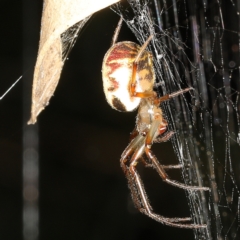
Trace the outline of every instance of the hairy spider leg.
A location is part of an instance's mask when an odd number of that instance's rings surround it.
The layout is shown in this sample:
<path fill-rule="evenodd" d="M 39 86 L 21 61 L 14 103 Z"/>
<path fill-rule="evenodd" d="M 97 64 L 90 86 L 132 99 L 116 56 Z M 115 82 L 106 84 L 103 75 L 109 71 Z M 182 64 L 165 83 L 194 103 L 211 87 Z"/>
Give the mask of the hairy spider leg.
<path fill-rule="evenodd" d="M 138 194 L 142 204 L 142 207 L 138 210 L 141 212 L 147 215 L 157 221 L 167 225 L 172 226 L 183 228 L 192 228 L 190 229 L 196 228 L 194 229 L 201 228 L 205 228 L 206 226 L 207 225 L 187 224 L 182 224 L 179 222 L 188 222 L 192 219 L 190 218 L 167 218 L 153 212 L 152 208 L 150 205 L 144 186 L 138 173 L 136 169 L 135 162 L 133 160 L 130 166 L 130 170 L 131 174 L 134 179 L 134 184 L 137 189 Z M 131 189 L 134 187 L 130 185 Z"/>
<path fill-rule="evenodd" d="M 171 222 L 181 222 L 190 221 L 192 218 L 165 218 L 159 215 L 153 213 L 144 188 L 139 176 L 135 168 L 138 162 L 138 159 L 143 155 L 145 146 L 145 136 L 139 135 L 133 139 L 124 152 L 123 152 L 121 160 L 121 166 L 128 180 L 130 189 L 132 194 L 132 197 L 136 206 L 140 211 L 161 222 L 168 224 L 164 221 Z M 197 225 L 191 224 L 191 227 L 187 226 L 187 228 L 201 228 L 206 225 Z M 186 227 L 186 225 L 181 226 L 181 224 L 173 225 L 175 226 L 182 227 Z M 128 163 L 131 156 L 130 167 L 127 166 L 127 161 Z M 177 168 L 174 165 L 173 168 Z M 165 167 L 168 168 L 168 166 Z M 174 224 L 169 224 L 172 225 Z"/>
<path fill-rule="evenodd" d="M 146 150 L 146 135 L 142 135 L 136 132 L 135 128 L 131 134 L 132 140 L 124 151 L 121 157 L 120 163 L 124 173 L 128 181 L 128 186 L 129 186 L 134 204 L 139 211 L 157 221 L 170 226 L 182 228 L 196 229 L 200 228 L 204 228 L 207 226 L 203 224 L 195 224 L 185 223 L 191 221 L 191 218 L 167 218 L 153 212 L 153 210 L 150 204 L 143 184 L 139 175 L 137 171 L 136 166 L 139 160 L 143 160 L 145 162 L 143 155 Z M 160 167 L 160 173 L 165 176 L 168 176 L 163 169 L 165 168 L 158 164 L 156 157 L 153 162 L 152 159 L 148 155 L 148 159 L 150 159 L 153 163 L 154 168 L 158 167 L 158 170 Z M 194 189 L 190 186 L 185 186 L 180 183 L 176 183 L 183 188 L 187 187 L 186 188 L 191 190 Z M 171 164 L 169 168 L 175 168 Z M 171 181 L 172 185 L 176 181 Z M 156 123 L 155 126 L 159 127 Z M 180 165 L 177 166 L 180 167 Z"/>
<path fill-rule="evenodd" d="M 128 142 L 131 142 L 135 137 L 139 135 L 139 133 L 136 127 L 135 127 L 131 133 L 130 134 L 130 141 Z"/>
<path fill-rule="evenodd" d="M 177 187 L 187 190 L 194 191 L 200 190 L 205 191 L 209 191 L 209 188 L 207 187 L 203 187 L 187 185 L 174 180 L 171 180 L 165 171 L 163 167 L 159 163 L 157 159 L 150 149 L 147 146 L 145 149 L 145 152 L 149 159 L 151 159 L 152 162 L 156 170 L 160 176 L 163 180 L 164 181 L 169 184 L 174 186 Z"/>
<path fill-rule="evenodd" d="M 191 87 L 183 89 L 177 91 L 170 94 L 167 94 L 161 97 L 157 98 L 154 100 L 154 104 L 157 106 L 159 106 L 162 102 L 167 101 L 178 96 L 191 90 L 193 90 L 193 88 Z"/>
<path fill-rule="evenodd" d="M 180 169 L 184 166 L 181 164 L 178 164 L 174 165 L 161 165 L 163 169 L 167 170 L 170 169 Z"/>
<path fill-rule="evenodd" d="M 115 30 L 112 40 L 111 46 L 113 46 L 116 42 L 121 28 L 123 20 L 123 18 L 121 17 Z"/>
<path fill-rule="evenodd" d="M 181 164 L 177 164 L 173 165 L 161 165 L 163 169 L 167 170 L 174 169 L 180 169 L 184 166 Z M 154 168 L 154 165 L 153 164 L 149 162 L 150 161 L 146 159 L 142 156 L 140 159 L 140 160 L 144 165 L 146 167 L 150 167 Z"/>
<path fill-rule="evenodd" d="M 155 143 L 159 143 L 168 141 L 172 136 L 175 133 L 172 131 L 167 132 L 164 136 L 161 136 L 166 130 L 167 129 L 165 125 L 164 127 L 160 129 L 159 134 L 159 135 L 154 141 Z M 161 166 L 165 169 L 177 169 L 182 168 L 182 164 L 178 164 L 176 165 L 163 165 Z M 128 142 L 131 142 L 135 137 L 139 135 L 139 133 L 136 126 L 130 134 L 130 141 Z M 143 155 L 140 159 L 146 168 L 147 167 L 153 167 L 152 163 L 147 162 L 147 160 L 143 158 Z M 167 123 L 164 119 L 163 121 L 167 126 Z"/>
<path fill-rule="evenodd" d="M 159 116 L 155 116 L 155 118 L 152 123 L 150 128 L 146 136 L 145 143 L 145 152 L 149 160 L 151 161 L 155 168 L 158 173 L 163 180 L 164 181 L 171 185 L 184 189 L 193 191 L 194 190 L 198 190 L 209 191 L 209 188 L 206 187 L 192 186 L 187 185 L 173 180 L 171 180 L 157 159 L 154 155 L 151 150 L 152 143 L 154 140 L 155 135 L 162 123 L 161 124 L 161 120 Z"/>
<path fill-rule="evenodd" d="M 166 131 L 167 127 L 166 128 L 167 124 L 166 120 L 163 119 L 164 125 L 164 127 L 161 127 L 159 131 L 159 137 L 158 135 L 154 141 L 154 143 L 159 143 L 168 141 L 172 136 L 175 133 L 172 131 L 167 132 L 164 136 L 160 136 Z M 162 165 L 163 168 L 168 170 L 169 169 L 177 169 L 182 168 L 182 164 L 178 164 L 174 165 Z M 134 139 L 139 135 L 139 133 L 136 126 L 130 134 L 130 142 Z M 148 161 L 141 156 L 140 160 L 141 160 L 145 167 L 153 167 L 153 164 Z M 125 148 L 127 149 L 124 151 L 125 153 L 128 148 Z"/>
<path fill-rule="evenodd" d="M 155 138 L 153 142 L 156 143 L 160 143 L 168 141 L 175 133 L 172 131 L 167 132 L 163 137 L 160 132 L 160 135 Z"/>
<path fill-rule="evenodd" d="M 139 135 L 136 138 L 131 141 L 131 142 L 124 151 L 121 156 L 120 164 L 123 171 L 128 181 L 128 185 L 131 192 L 131 194 L 133 201 L 134 204 L 137 209 L 141 209 L 141 201 L 139 198 L 137 190 L 135 186 L 134 178 L 132 176 L 129 171 L 127 164 L 129 158 L 133 153 L 141 141 L 142 144 L 144 141 L 144 140 L 143 136 Z"/>
<path fill-rule="evenodd" d="M 128 180 L 129 186 L 135 206 L 139 209 L 139 211 L 157 221 L 167 225 L 176 227 L 193 229 L 204 228 L 206 227 L 206 225 L 188 224 L 181 224 L 181 222 L 188 222 L 192 219 L 188 217 L 184 218 L 167 218 L 153 212 L 153 210 L 149 202 L 144 186 L 138 173 L 136 167 L 138 160 L 144 152 L 145 144 L 145 137 L 140 135 L 139 135 L 131 142 L 123 153 L 121 159 L 121 166 Z M 130 165 L 127 163 L 130 162 Z"/>

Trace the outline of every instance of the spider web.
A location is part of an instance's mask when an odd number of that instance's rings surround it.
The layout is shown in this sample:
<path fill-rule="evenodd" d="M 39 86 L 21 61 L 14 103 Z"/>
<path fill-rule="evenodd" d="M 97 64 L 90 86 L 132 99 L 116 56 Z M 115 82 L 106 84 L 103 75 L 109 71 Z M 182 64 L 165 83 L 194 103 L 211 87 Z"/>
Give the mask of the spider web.
<path fill-rule="evenodd" d="M 185 183 L 189 185 L 207 186 L 211 189 L 211 193 L 197 192 L 191 192 L 187 193 L 193 221 L 197 224 L 207 223 L 208 228 L 194 230 L 195 239 L 239 239 L 240 216 L 239 211 L 240 203 L 239 186 L 240 180 L 239 175 L 240 125 L 239 112 L 240 108 L 239 99 L 240 89 L 239 74 L 240 18 L 239 13 L 240 1 L 228 0 L 200 1 L 184 0 L 176 1 L 158 0 L 148 1 L 131 0 L 117 5 L 112 9 L 124 18 L 125 22 L 135 35 L 140 44 L 144 43 L 149 35 L 153 35 L 153 40 L 149 47 L 153 54 L 157 78 L 156 88 L 160 96 L 187 87 L 194 87 L 193 91 L 162 105 L 165 116 L 169 124 L 169 129 L 175 132 L 172 141 L 173 148 L 179 160 L 183 165 L 182 174 Z"/>

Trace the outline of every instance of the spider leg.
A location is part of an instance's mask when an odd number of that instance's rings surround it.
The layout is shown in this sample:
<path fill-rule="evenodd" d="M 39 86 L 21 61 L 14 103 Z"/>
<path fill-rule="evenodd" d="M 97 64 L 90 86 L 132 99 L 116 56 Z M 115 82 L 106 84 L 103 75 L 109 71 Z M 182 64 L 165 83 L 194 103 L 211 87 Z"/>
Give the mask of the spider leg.
<path fill-rule="evenodd" d="M 207 187 L 192 186 L 184 184 L 174 180 L 171 180 L 167 174 L 164 169 L 158 161 L 157 159 L 152 152 L 147 146 L 145 149 L 146 154 L 152 162 L 156 170 L 159 174 L 162 179 L 169 184 L 180 188 L 192 191 L 200 190 L 204 191 L 208 191 L 211 190 Z"/>
<path fill-rule="evenodd" d="M 123 20 L 123 18 L 121 17 L 115 30 L 112 41 L 111 46 L 113 46 L 116 42 L 121 28 Z"/>
<path fill-rule="evenodd" d="M 168 141 L 172 136 L 172 135 L 176 133 L 172 131 L 167 132 L 163 137 L 161 134 L 155 138 L 153 142 L 156 143 L 160 143 Z M 179 169 L 183 167 L 182 164 L 179 164 L 175 165 L 161 165 L 163 169 L 167 170 L 172 169 Z M 149 164 L 145 166 L 149 166 L 153 167 L 153 165 L 149 163 L 147 163 Z M 146 160 L 145 161 L 146 163 Z"/>
<path fill-rule="evenodd" d="M 145 152 L 147 156 L 152 163 L 158 173 L 163 180 L 164 181 L 171 185 L 184 189 L 193 191 L 194 190 L 198 190 L 209 191 L 210 189 L 206 187 L 192 186 L 187 185 L 179 182 L 177 181 L 171 180 L 167 174 L 164 169 L 158 161 L 154 154 L 152 153 L 151 148 L 153 140 L 156 134 L 157 132 L 158 134 L 158 129 L 161 129 L 161 120 L 157 118 L 152 122 L 152 124 L 146 136 L 145 145 Z"/>
<path fill-rule="evenodd" d="M 160 134 L 157 138 L 155 138 L 153 142 L 156 143 L 160 143 L 168 141 L 175 133 L 176 132 L 171 131 L 167 132 L 165 135 L 161 136 Z"/>
<path fill-rule="evenodd" d="M 144 137 L 140 135 L 139 135 L 133 139 L 124 151 L 121 156 L 120 163 L 122 169 L 128 181 L 128 185 L 131 192 L 132 197 L 134 204 L 137 209 L 141 209 L 141 201 L 139 198 L 138 194 L 134 181 L 134 179 L 129 170 L 129 168 L 128 166 L 131 159 L 132 153 L 133 155 L 139 145 L 143 145 L 144 143 Z"/>
<path fill-rule="evenodd" d="M 183 167 L 182 164 L 178 164 L 174 165 L 162 165 L 162 168 L 166 170 L 171 169 L 179 169 Z"/>
<path fill-rule="evenodd" d="M 129 144 L 124 151 L 121 156 L 121 162 L 122 160 L 126 161 L 126 159 L 134 153 L 139 145 L 142 145 L 144 142 L 144 137 L 141 135 L 137 135 Z"/>
<path fill-rule="evenodd" d="M 179 169 L 183 167 L 182 164 L 177 164 L 175 165 L 160 165 L 164 168 L 163 169 L 167 170 L 172 169 Z M 154 165 L 153 164 L 149 162 L 149 160 L 145 158 L 142 156 L 141 158 L 140 156 L 140 161 L 143 163 L 145 167 L 149 167 L 154 168 Z"/>
<path fill-rule="evenodd" d="M 139 133 L 136 127 L 135 127 L 131 133 L 130 134 L 130 143 L 137 135 L 138 137 Z"/>
<path fill-rule="evenodd" d="M 152 163 L 150 163 L 148 159 L 147 159 L 142 156 L 141 156 L 139 160 L 142 162 L 145 167 L 151 167 L 152 168 L 153 167 Z"/>
<path fill-rule="evenodd" d="M 169 140 L 173 135 L 174 134 L 176 133 L 172 131 L 170 131 L 166 133 L 164 132 L 166 132 L 168 123 L 167 122 L 163 117 L 162 120 L 162 121 L 158 128 L 158 135 L 154 140 L 153 142 L 158 143 L 165 142 Z"/>
<path fill-rule="evenodd" d="M 133 139 L 129 145 L 123 153 L 121 159 L 121 166 L 127 178 L 131 192 L 134 204 L 139 210 L 141 212 L 157 221 L 167 225 L 182 228 L 191 228 L 189 229 L 205 228 L 207 225 L 187 224 L 188 223 L 183 224 L 180 222 L 188 222 L 192 220 L 189 217 L 185 218 L 167 218 L 160 215 L 154 213 L 152 208 L 149 202 L 144 186 L 138 173 L 136 169 L 136 165 L 138 164 L 138 160 L 141 159 L 143 153 L 145 149 L 145 138 L 140 135 Z"/>
<path fill-rule="evenodd" d="M 178 91 L 174 92 L 170 94 L 165 95 L 159 98 L 156 98 L 154 101 L 154 102 L 157 106 L 162 102 L 167 101 L 173 98 L 177 97 L 177 96 L 187 92 L 191 90 L 192 90 L 194 89 L 190 87 L 188 88 L 182 89 Z"/>
<path fill-rule="evenodd" d="M 129 176 L 131 176 L 131 184 L 132 182 L 131 188 L 134 187 L 135 193 L 138 197 L 138 205 L 140 202 L 141 206 L 139 209 L 139 211 L 152 218 L 157 221 L 167 225 L 172 226 L 183 228 L 203 228 L 207 226 L 205 225 L 189 224 L 183 224 L 180 222 L 187 222 L 191 221 L 191 218 L 187 217 L 188 218 L 167 218 L 153 212 L 152 206 L 151 206 L 149 201 L 143 184 L 141 178 L 136 169 L 136 166 L 138 162 L 138 158 L 139 154 L 137 151 L 142 152 L 144 148 L 144 146 L 143 146 L 136 150 L 131 159 L 131 163 L 128 169 L 129 169 Z"/>

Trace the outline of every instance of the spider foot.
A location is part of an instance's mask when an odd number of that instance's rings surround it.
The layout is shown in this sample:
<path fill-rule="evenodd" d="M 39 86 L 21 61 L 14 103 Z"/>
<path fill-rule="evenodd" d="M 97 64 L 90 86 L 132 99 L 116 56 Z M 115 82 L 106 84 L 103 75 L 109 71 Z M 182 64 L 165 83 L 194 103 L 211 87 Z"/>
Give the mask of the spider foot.
<path fill-rule="evenodd" d="M 171 180 L 167 178 L 168 179 L 164 179 L 164 181 L 171 185 L 187 190 L 194 191 L 209 191 L 211 190 L 207 187 L 202 187 L 196 186 L 186 185 L 182 183 L 172 180 Z"/>
<path fill-rule="evenodd" d="M 167 218 L 159 215 L 152 212 L 147 211 L 144 209 L 142 209 L 141 212 L 145 214 L 151 218 L 163 224 L 173 227 L 185 228 L 189 229 L 193 229 L 206 228 L 207 226 L 206 224 L 202 224 L 184 223 L 192 220 L 192 219 L 187 217 L 185 218 Z"/>

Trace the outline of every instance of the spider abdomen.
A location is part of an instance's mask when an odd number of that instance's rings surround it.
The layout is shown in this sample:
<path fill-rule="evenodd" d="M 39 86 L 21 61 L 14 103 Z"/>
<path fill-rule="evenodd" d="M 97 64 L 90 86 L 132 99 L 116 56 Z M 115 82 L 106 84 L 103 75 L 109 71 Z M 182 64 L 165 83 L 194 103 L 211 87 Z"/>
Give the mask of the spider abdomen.
<path fill-rule="evenodd" d="M 111 107 L 117 110 L 122 112 L 135 110 L 138 106 L 142 98 L 131 96 L 130 87 L 132 82 L 133 64 L 139 51 L 141 47 L 135 43 L 127 41 L 114 44 L 108 51 L 105 55 L 103 62 L 102 69 L 102 74 L 104 91 L 107 101 Z M 138 61 L 137 69 L 136 74 L 136 86 L 135 91 L 138 92 L 152 91 L 155 79 L 155 75 L 153 65 L 152 56 L 150 52 L 144 51 Z"/>

